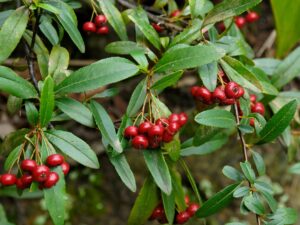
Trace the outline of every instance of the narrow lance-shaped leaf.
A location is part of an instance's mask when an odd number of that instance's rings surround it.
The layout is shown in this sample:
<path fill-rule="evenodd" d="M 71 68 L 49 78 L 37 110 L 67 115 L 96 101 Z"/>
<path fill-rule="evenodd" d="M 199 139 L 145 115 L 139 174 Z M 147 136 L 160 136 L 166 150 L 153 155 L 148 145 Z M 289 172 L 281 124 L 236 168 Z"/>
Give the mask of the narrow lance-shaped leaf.
<path fill-rule="evenodd" d="M 114 29 L 122 41 L 128 40 L 127 32 L 125 24 L 121 14 L 117 8 L 112 4 L 112 1 L 102 0 L 98 0 L 98 1 L 103 12 L 107 18 L 110 24 Z"/>
<path fill-rule="evenodd" d="M 37 92 L 32 84 L 19 76 L 14 71 L 9 68 L 2 66 L 0 66 L 0 90 L 1 90 L 17 97 L 25 99 L 34 98 L 38 96 Z"/>
<path fill-rule="evenodd" d="M 210 91 L 214 91 L 216 87 L 217 82 L 218 66 L 217 62 L 213 62 L 199 67 L 198 72 L 200 77 L 202 81 L 204 86 L 207 87 Z"/>
<path fill-rule="evenodd" d="M 164 209 L 167 219 L 169 223 L 169 224 L 173 224 L 173 222 L 175 214 L 175 202 L 174 191 L 171 191 L 173 192 L 169 195 L 166 194 L 162 192 L 161 193 Z"/>
<path fill-rule="evenodd" d="M 45 81 L 43 87 L 41 94 L 40 103 L 40 109 L 39 120 L 41 127 L 45 127 L 50 122 L 54 108 L 54 82 L 52 78 L 53 77 L 48 76 Z"/>
<path fill-rule="evenodd" d="M 144 151 L 144 158 L 148 168 L 155 182 L 161 190 L 165 193 L 169 195 L 171 193 L 172 189 L 172 183 L 170 174 L 168 166 L 161 151 L 155 151 L 151 150 L 149 151 Z"/>
<path fill-rule="evenodd" d="M 210 109 L 212 110 L 207 110 L 196 115 L 195 120 L 197 123 L 202 124 L 208 126 L 218 127 L 221 128 L 231 128 L 237 125 L 236 124 L 235 118 L 231 112 L 221 109 Z"/>
<path fill-rule="evenodd" d="M 129 117 L 132 117 L 136 115 L 136 114 L 140 109 L 144 102 L 146 96 L 147 90 L 147 83 L 146 79 L 143 79 L 136 87 L 133 92 L 129 102 L 127 108 L 126 112 Z"/>
<path fill-rule="evenodd" d="M 95 89 L 100 87 L 126 79 L 132 76 L 136 75 L 139 70 L 137 66 L 127 59 L 116 57 L 110 58 L 104 59 L 90 65 L 82 68 L 74 72 L 70 75 L 57 86 L 55 90 L 56 92 L 61 94 L 65 93 L 78 92 L 82 92 Z"/>
<path fill-rule="evenodd" d="M 29 18 L 29 10 L 25 7 L 21 7 L 17 9 L 5 20 L 5 21 L 1 28 L 0 33 L 0 63 L 2 62 L 9 57 L 19 42 L 26 28 Z"/>
<path fill-rule="evenodd" d="M 85 166 L 96 169 L 99 168 L 99 163 L 97 157 L 97 156 L 93 150 L 92 150 L 88 144 L 78 137 L 73 134 L 69 132 L 58 130 L 51 130 L 46 132 L 45 131 L 46 138 L 47 137 L 52 144 L 53 144 L 65 154 L 76 161 Z"/>
<path fill-rule="evenodd" d="M 204 21 L 204 25 L 206 25 L 218 22 L 237 15 L 241 14 L 261 2 L 263 0 L 227 0 L 222 2 L 215 6 L 213 10 L 209 12 Z"/>
<path fill-rule="evenodd" d="M 196 46 L 187 46 L 178 48 L 174 48 L 174 47 L 167 51 L 154 67 L 154 71 L 159 72 L 172 71 L 176 71 L 184 69 L 194 68 L 216 61 L 224 56 L 225 52 L 221 49 L 219 49 L 212 45 L 198 45 Z"/>
<path fill-rule="evenodd" d="M 69 63 L 69 54 L 67 50 L 67 49 L 64 48 L 57 45 L 53 47 L 51 52 L 50 55 L 48 65 L 49 66 L 48 73 L 51 77 L 52 76 L 55 82 L 58 83 L 65 78 L 65 71 L 67 70 Z"/>
<path fill-rule="evenodd" d="M 231 185 L 230 185 L 225 188 L 219 192 L 217 193 L 204 203 L 196 213 L 197 217 L 202 218 L 203 218 L 207 217 L 216 213 L 227 206 L 233 199 L 233 193 L 240 184 L 241 183 L 236 183 Z"/>
<path fill-rule="evenodd" d="M 297 102 L 298 101 L 294 100 L 285 105 L 269 120 L 265 126 L 261 131 L 259 134 L 260 135 L 260 139 L 259 144 L 260 144 L 272 141 L 275 139 L 285 130 L 292 120 L 296 111 L 297 107 Z"/>
<path fill-rule="evenodd" d="M 116 133 L 114 125 L 111 119 L 105 110 L 100 104 L 95 101 L 91 101 L 90 107 L 96 123 L 101 133 L 113 148 L 116 152 L 121 153 L 123 150 L 122 146 Z"/>
<path fill-rule="evenodd" d="M 37 109 L 33 103 L 31 102 L 25 102 L 25 106 L 26 116 L 29 123 L 34 126 L 38 124 L 39 116 L 39 114 Z"/>
<path fill-rule="evenodd" d="M 130 12 L 129 17 L 135 24 L 145 36 L 148 39 L 151 44 L 158 49 L 160 49 L 161 44 L 160 41 L 159 36 L 155 30 L 150 24 L 146 13 L 141 7 L 139 7 L 135 9 Z"/>
<path fill-rule="evenodd" d="M 151 215 L 154 209 L 159 203 L 159 197 L 158 190 L 156 185 L 151 177 L 148 177 L 145 182 L 138 196 L 130 213 L 127 225 L 141 225 L 145 224 Z"/>

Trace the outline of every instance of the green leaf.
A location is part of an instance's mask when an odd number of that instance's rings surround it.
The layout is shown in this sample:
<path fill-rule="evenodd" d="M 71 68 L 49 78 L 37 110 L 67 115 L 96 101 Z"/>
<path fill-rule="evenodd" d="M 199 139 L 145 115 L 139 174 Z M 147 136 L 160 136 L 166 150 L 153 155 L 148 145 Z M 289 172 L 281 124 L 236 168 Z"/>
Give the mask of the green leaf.
<path fill-rule="evenodd" d="M 42 77 L 42 78 L 46 78 L 48 74 L 48 68 L 49 54 L 48 50 L 44 44 L 41 38 L 37 35 L 36 34 L 35 43 L 33 49 L 33 50 L 37 57 L 38 64 Z M 26 41 L 29 46 L 31 43 L 33 32 L 28 30 L 26 30 L 23 35 L 23 37 Z"/>
<path fill-rule="evenodd" d="M 131 117 L 135 116 L 142 106 L 144 102 L 146 96 L 147 90 L 147 83 L 146 79 L 143 79 L 135 88 L 132 94 L 129 102 L 127 107 L 126 114 L 130 117 Z"/>
<path fill-rule="evenodd" d="M 59 43 L 59 40 L 58 35 L 56 30 L 49 19 L 43 19 L 40 24 L 39 27 L 39 28 L 41 31 L 50 42 L 53 45 L 55 45 Z M 45 16 L 44 18 L 46 18 Z"/>
<path fill-rule="evenodd" d="M 192 21 L 192 25 L 189 27 L 184 29 L 181 33 L 174 37 L 174 38 L 170 44 L 169 47 L 170 48 L 178 44 L 190 44 L 195 40 L 199 38 L 200 38 L 201 34 L 200 29 L 201 31 L 202 21 L 198 19 Z"/>
<path fill-rule="evenodd" d="M 15 225 L 12 223 L 8 222 L 7 217 L 6 219 L 6 214 L 3 206 L 2 205 L 1 203 L 0 205 L 0 224 L 3 225 Z"/>
<path fill-rule="evenodd" d="M 289 173 L 296 174 L 300 174 L 300 163 L 295 163 L 295 164 L 291 166 L 288 170 Z"/>
<path fill-rule="evenodd" d="M 277 202 L 276 201 L 273 196 L 269 193 L 264 191 L 261 192 L 262 194 L 269 206 L 273 213 L 274 212 L 277 210 L 278 206 Z"/>
<path fill-rule="evenodd" d="M 287 2 L 278 0 L 271 0 L 272 9 L 275 21 L 277 42 L 276 49 L 276 56 L 280 57 L 284 56 L 291 48 L 295 46 L 300 39 L 300 32 L 298 28 L 298 21 L 300 20 L 300 16 L 297 9 L 300 7 L 300 2 L 297 1 L 292 4 L 287 4 Z M 282 18 L 286 18 L 283 21 Z"/>
<path fill-rule="evenodd" d="M 168 87 L 176 84 L 179 79 L 180 79 L 183 74 L 183 71 L 177 71 L 164 76 L 160 79 L 155 82 L 151 87 L 151 89 L 158 90 L 162 90 Z"/>
<path fill-rule="evenodd" d="M 45 3 L 38 3 L 38 4 L 37 6 L 41 8 L 46 10 L 47 11 L 51 12 L 55 14 L 57 14 L 61 13 L 61 10 L 49 4 Z"/>
<path fill-rule="evenodd" d="M 209 13 L 205 18 L 204 23 L 204 25 L 206 25 L 218 22 L 237 15 L 241 14 L 261 2 L 263 0 L 226 0 L 216 5 Z"/>
<path fill-rule="evenodd" d="M 106 52 L 114 54 L 127 55 L 138 52 L 139 53 L 144 53 L 146 52 L 146 48 L 143 46 L 135 42 L 129 41 L 116 41 L 118 42 L 113 42 L 109 44 L 105 47 L 105 50 Z"/>
<path fill-rule="evenodd" d="M 189 2 L 191 13 L 194 18 L 200 16 L 202 11 L 202 9 L 205 5 L 206 0 L 189 0 Z"/>
<path fill-rule="evenodd" d="M 163 148 L 168 153 L 170 157 L 173 161 L 177 161 L 180 157 L 180 149 L 181 151 L 180 141 L 178 137 L 179 136 L 175 136 L 173 140 L 172 141 L 168 143 L 164 143 Z"/>
<path fill-rule="evenodd" d="M 63 225 L 65 224 L 64 219 L 65 221 L 65 209 L 66 195 L 64 174 L 63 173 L 61 167 L 57 167 L 53 169 L 53 171 L 59 174 L 59 180 L 55 186 L 43 190 L 46 204 L 46 206 L 52 219 L 54 224 L 57 225 Z"/>
<path fill-rule="evenodd" d="M 37 109 L 33 103 L 27 101 L 26 103 L 25 101 L 25 106 L 26 116 L 29 123 L 34 126 L 38 124 L 39 118 L 39 114 Z"/>
<path fill-rule="evenodd" d="M 164 194 L 166 193 L 161 192 L 161 195 L 164 209 L 165 213 L 166 216 L 169 223 L 169 224 L 173 224 L 173 222 L 175 214 L 175 203 L 174 192 L 172 191 L 173 192 L 169 195 Z"/>
<path fill-rule="evenodd" d="M 272 214 L 269 216 L 268 217 L 271 221 L 265 224 L 268 225 L 291 225 L 296 223 L 298 218 L 298 214 L 296 210 L 291 208 L 278 208 L 274 214 Z"/>
<path fill-rule="evenodd" d="M 210 109 L 212 110 L 207 110 L 200 113 L 196 115 L 195 120 L 197 123 L 202 124 L 208 126 L 210 126 L 222 128 L 231 128 L 236 126 L 236 123 L 234 115 L 230 112 L 222 109 Z"/>
<path fill-rule="evenodd" d="M 224 56 L 225 52 L 221 49 L 216 48 L 212 45 L 199 45 L 195 46 L 186 46 L 178 48 L 174 48 L 174 47 L 167 51 L 154 67 L 154 72 L 176 71 L 184 69 L 194 68 L 203 65 L 216 61 Z"/>
<path fill-rule="evenodd" d="M 25 135 L 30 132 L 30 130 L 26 128 L 22 128 L 24 129 L 15 130 L 17 131 L 12 132 L 5 137 L 0 147 L 0 153 L 5 156 L 7 153 L 8 152 L 15 148 L 23 143 L 25 139 Z"/>
<path fill-rule="evenodd" d="M 175 199 L 175 203 L 178 208 L 179 211 L 183 211 L 186 210 L 185 195 L 183 187 L 181 182 L 181 178 L 180 174 L 177 173 L 179 172 L 172 170 L 170 170 L 171 177 L 172 181 L 172 190 L 173 188 L 172 194 L 174 194 Z"/>
<path fill-rule="evenodd" d="M 138 7 L 136 8 L 130 12 L 129 16 L 128 16 L 130 20 L 134 22 L 135 24 L 149 41 L 152 45 L 158 49 L 160 49 L 161 45 L 159 36 L 155 30 L 150 24 L 146 13 L 141 7 Z"/>
<path fill-rule="evenodd" d="M 136 183 L 134 175 L 128 163 L 124 154 L 119 154 L 119 155 L 111 157 L 111 156 L 109 157 L 110 161 L 114 167 L 118 174 L 121 179 L 126 186 L 133 192 L 137 191 L 136 190 Z"/>
<path fill-rule="evenodd" d="M 254 151 L 251 151 L 251 154 L 252 152 L 254 162 L 259 175 L 261 176 L 265 175 L 266 169 L 264 161 L 261 155 L 258 153 Z"/>
<path fill-rule="evenodd" d="M 257 190 L 262 192 L 266 192 L 270 194 L 274 194 L 274 192 L 272 186 L 265 182 L 257 180 L 256 182 L 255 180 L 254 186 Z"/>
<path fill-rule="evenodd" d="M 255 66 L 259 68 L 265 72 L 266 74 L 271 75 L 272 75 L 278 66 L 281 62 L 281 60 L 272 58 L 258 58 L 253 60 L 255 64 Z"/>
<path fill-rule="evenodd" d="M 56 84 L 62 81 L 65 77 L 65 73 L 68 67 L 69 63 L 69 52 L 64 48 L 57 45 L 55 45 L 52 49 L 51 53 L 50 54 L 48 65 L 48 74 L 53 77 L 53 78 Z"/>
<path fill-rule="evenodd" d="M 74 44 L 75 44 L 80 51 L 80 52 L 84 53 L 85 51 L 85 47 L 83 39 L 77 27 L 77 20 L 76 15 L 74 11 L 71 6 L 64 2 L 59 0 L 48 0 L 49 4 L 61 10 L 61 13 L 57 14 L 55 14 L 57 18 L 66 31 L 69 35 Z"/>
<path fill-rule="evenodd" d="M 204 86 L 206 87 L 212 92 L 215 90 L 217 82 L 218 66 L 217 62 L 211 62 L 211 63 L 204 65 L 200 67 L 199 66 L 198 73 L 202 81 Z"/>
<path fill-rule="evenodd" d="M 74 72 L 70 75 L 57 86 L 55 90 L 57 94 L 58 93 L 62 94 L 74 92 L 82 92 L 95 89 L 103 86 L 123 80 L 136 75 L 139 70 L 137 66 L 130 61 L 126 59 L 118 57 L 113 57 L 105 59 L 99 61 L 82 68 Z"/>
<path fill-rule="evenodd" d="M 69 156 L 71 158 L 83 165 L 88 167 L 98 169 L 99 167 L 99 163 L 97 157 L 95 153 L 86 142 L 85 142 L 73 134 L 69 132 L 58 130 L 51 130 L 44 133 L 51 143 L 52 143 L 65 154 Z"/>
<path fill-rule="evenodd" d="M 153 116 L 155 120 L 161 118 L 168 118 L 171 114 L 171 112 L 167 106 L 161 101 L 153 95 L 152 96 L 152 102 L 153 100 L 152 108 Z"/>
<path fill-rule="evenodd" d="M 227 206 L 233 199 L 233 194 L 236 189 L 240 184 L 241 183 L 235 183 L 228 186 L 219 192 L 217 193 L 205 202 L 204 203 L 196 213 L 197 217 L 202 218 L 204 218 L 212 215 L 216 213 Z"/>
<path fill-rule="evenodd" d="M 11 9 L 9 10 L 1 11 L 0 14 L 0 28 L 1 28 L 6 19 L 15 11 Z M 1 0 L 0 1 L 1 3 Z"/>
<path fill-rule="evenodd" d="M 63 112 L 69 116 L 69 117 L 82 124 L 89 127 L 95 127 L 93 116 L 89 109 L 84 105 L 82 103 L 70 98 L 59 98 L 61 99 L 56 99 L 55 103 L 58 108 Z"/>
<path fill-rule="evenodd" d="M 98 0 L 98 1 L 103 12 L 107 18 L 107 19 L 109 23 L 113 28 L 116 32 L 122 41 L 128 40 L 127 32 L 125 24 L 121 14 L 117 8 L 112 4 L 112 1 L 102 0 Z"/>
<path fill-rule="evenodd" d="M 265 209 L 263 203 L 262 203 L 260 198 L 259 197 L 256 193 L 252 193 L 254 194 L 248 196 L 244 198 L 244 205 L 252 212 L 259 215 L 263 215 L 265 213 Z"/>
<path fill-rule="evenodd" d="M 25 30 L 29 19 L 29 10 L 25 7 L 21 7 L 17 9 L 12 13 L 10 15 L 5 21 L 1 28 L 0 33 L 0 43 L 2 43 L 0 49 L 0 63 L 1 63 L 9 57 L 16 47 L 20 41 Z"/>
<path fill-rule="evenodd" d="M 172 183 L 170 174 L 169 169 L 166 163 L 163 155 L 161 151 L 157 150 L 145 150 L 144 152 L 143 150 L 144 156 L 144 158 L 148 168 L 155 182 L 162 191 L 168 195 L 171 193 L 172 189 Z"/>
<path fill-rule="evenodd" d="M 228 136 L 223 133 L 221 135 L 217 135 L 213 138 L 202 144 L 198 146 L 192 146 L 184 148 L 182 148 L 180 154 L 181 156 L 198 155 L 204 155 L 209 154 L 215 151 L 220 149 L 223 145 L 227 143 L 228 139 Z"/>
<path fill-rule="evenodd" d="M 138 196 L 130 213 L 127 225 L 141 225 L 145 224 L 151 215 L 154 209 L 159 203 L 159 195 L 158 190 L 156 186 L 151 177 L 148 177 L 143 186 Z"/>
<path fill-rule="evenodd" d="M 52 78 L 53 77 L 48 76 L 45 80 L 42 91 L 41 90 L 40 107 L 39 120 L 41 127 L 43 127 L 47 126 L 51 119 L 54 108 L 54 82 Z"/>
<path fill-rule="evenodd" d="M 0 90 L 1 90 L 17 97 L 24 99 L 35 98 L 38 96 L 37 92 L 32 84 L 24 79 L 18 75 L 12 70 L 9 68 L 2 66 L 0 66 Z"/>
<path fill-rule="evenodd" d="M 108 89 L 107 89 L 102 92 L 92 96 L 92 98 L 105 98 L 112 97 L 116 96 L 119 92 L 119 89 L 117 88 L 110 88 Z"/>
<path fill-rule="evenodd" d="M 285 105 L 269 120 L 265 126 L 261 131 L 259 134 L 260 135 L 260 139 L 259 144 L 270 142 L 277 138 L 288 126 L 292 120 L 296 111 L 297 107 L 297 102 L 298 101 L 294 100 Z"/>
<path fill-rule="evenodd" d="M 251 166 L 251 164 L 247 161 L 245 162 L 241 162 L 240 165 L 244 175 L 250 183 L 254 183 L 254 182 L 256 178 L 255 172 L 254 171 Z"/>
<path fill-rule="evenodd" d="M 225 166 L 222 171 L 223 174 L 228 178 L 235 181 L 240 181 L 244 180 L 244 178 L 243 174 L 233 167 L 229 166 Z"/>
<path fill-rule="evenodd" d="M 12 95 L 9 95 L 7 101 L 7 110 L 10 115 L 14 114 L 21 109 L 23 101 L 23 99 L 16 97 Z"/>
<path fill-rule="evenodd" d="M 250 192 L 250 188 L 246 186 L 242 186 L 244 187 L 240 187 L 235 190 L 233 194 L 234 197 L 236 198 L 240 198 L 245 196 L 249 194 Z"/>
<path fill-rule="evenodd" d="M 16 162 L 18 158 L 18 156 L 21 150 L 22 145 L 20 145 L 18 146 L 12 150 L 6 158 L 5 161 L 4 165 L 4 169 L 7 171 L 9 171 Z"/>
<path fill-rule="evenodd" d="M 300 71 L 300 47 L 298 47 L 285 58 L 276 68 L 274 72 L 272 77 L 272 81 L 273 85 L 279 89 L 281 89 L 281 88 L 292 80 L 299 75 Z"/>
<path fill-rule="evenodd" d="M 122 146 L 120 142 L 116 133 L 114 125 L 110 117 L 105 110 L 100 104 L 93 100 L 90 104 L 91 110 L 95 120 L 96 124 L 99 129 L 101 133 L 113 148 L 116 152 L 121 153 L 123 150 Z"/>

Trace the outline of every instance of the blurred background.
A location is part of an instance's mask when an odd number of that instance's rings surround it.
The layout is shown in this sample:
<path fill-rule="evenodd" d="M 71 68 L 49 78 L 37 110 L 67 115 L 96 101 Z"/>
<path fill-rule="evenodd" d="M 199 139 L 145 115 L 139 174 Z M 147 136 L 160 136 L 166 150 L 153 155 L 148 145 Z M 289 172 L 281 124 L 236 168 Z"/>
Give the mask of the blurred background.
<path fill-rule="evenodd" d="M 65 123 L 58 123 L 58 125 L 74 133 L 89 143 L 97 151 L 101 166 L 100 170 L 91 170 L 71 162 L 71 172 L 67 178 L 67 224 L 72 225 L 125 225 L 137 194 L 131 192 L 123 185 L 107 157 L 104 151 L 98 131 L 80 125 L 73 121 Z M 293 143 L 293 149 L 288 149 L 277 143 L 266 145 L 256 150 L 263 154 L 267 167 L 267 173 L 273 182 L 273 186 L 280 204 L 295 208 L 300 212 L 300 195 L 299 188 L 300 176 L 287 173 L 288 164 L 297 159 L 298 143 Z M 186 160 L 196 180 L 201 193 L 205 200 L 231 182 L 220 172 L 225 164 L 236 166 L 243 159 L 238 142 L 233 136 L 231 141 L 221 149 L 209 155 L 188 157 Z M 242 29 L 246 39 L 253 48 L 257 56 L 276 57 L 275 47 L 281 44 L 275 42 L 275 21 L 269 1 L 264 1 L 255 9 L 260 15 L 260 20 L 254 24 L 248 25 Z M 18 199 L 5 196 L 5 193 L 0 191 L 0 202 L 4 207 L 9 221 L 19 225 L 47 225 L 52 223 L 45 209 L 44 201 L 38 195 L 30 199 Z M 109 43 L 118 39 L 112 30 L 108 35 L 104 36 L 83 33 L 86 46 L 86 53 L 81 55 L 67 37 L 63 41 L 62 45 L 66 47 L 70 53 L 70 69 L 76 69 L 108 56 L 104 51 L 104 47 Z M 188 89 L 197 82 L 197 77 L 187 74 L 180 81 L 176 87 L 166 89 L 160 97 L 172 111 L 177 112 L 185 111 L 190 115 L 194 115 L 195 105 Z M 119 94 L 111 98 L 100 100 L 114 120 L 119 120 L 126 110 L 127 104 L 133 90 L 140 78 L 129 79 L 126 83 L 114 85 L 119 90 Z M 3 138 L 12 131 L 28 126 L 24 112 L 11 116 L 6 109 L 7 96 L 0 92 L 0 138 Z M 249 221 L 251 225 L 256 219 L 252 216 L 248 218 L 241 216 L 237 219 L 232 215 L 239 215 L 239 201 L 236 200 L 226 209 L 207 220 L 207 224 L 221 224 L 238 219 L 242 221 Z M 135 174 L 138 185 L 140 188 L 147 174 L 147 170 L 142 156 L 136 151 L 128 151 L 128 160 Z M 21 47 L 14 56 L 5 63 L 9 66 L 18 66 L 20 70 L 26 76 L 27 72 L 25 68 L 26 64 L 23 57 L 24 53 Z M 76 10 L 79 22 L 79 27 L 90 18 L 92 11 L 88 3 L 83 0 L 81 9 Z M 292 48 L 293 44 L 281 47 L 277 56 L 282 57 Z M 187 178 L 183 176 L 183 182 L 186 186 L 186 190 L 190 195 L 190 199 L 194 198 Z M 285 89 L 298 88 L 299 79 L 295 79 L 293 83 L 289 84 Z M 0 3 L 0 10 L 11 6 L 7 3 Z M 202 224 L 196 220 L 192 220 L 187 224 Z M 154 1 L 144 1 L 144 4 L 152 5 Z M 177 1 L 179 7 L 183 5 L 184 1 Z M 0 155 L 0 169 L 4 161 Z M 185 129 L 193 132 L 193 124 L 190 124 L 191 129 Z M 74 95 L 75 98 L 82 99 L 81 95 Z M 133 30 L 130 35 L 134 35 L 133 28 L 128 28 Z M 182 137 L 188 136 L 188 131 Z M 0 207 L 0 216 L 3 211 Z M 150 225 L 158 222 L 149 222 Z"/>

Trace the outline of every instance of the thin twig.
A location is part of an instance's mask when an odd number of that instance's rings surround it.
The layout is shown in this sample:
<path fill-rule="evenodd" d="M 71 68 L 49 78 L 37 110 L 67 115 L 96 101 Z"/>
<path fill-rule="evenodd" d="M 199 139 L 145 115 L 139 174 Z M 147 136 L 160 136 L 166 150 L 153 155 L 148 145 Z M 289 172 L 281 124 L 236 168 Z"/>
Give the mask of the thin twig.
<path fill-rule="evenodd" d="M 273 30 L 268 37 L 261 47 L 258 51 L 256 55 L 257 57 L 261 57 L 266 50 L 270 49 L 273 45 L 276 39 L 276 32 L 277 31 Z"/>
<path fill-rule="evenodd" d="M 166 19 L 163 18 L 155 15 L 147 11 L 146 11 L 149 18 L 155 22 L 158 23 L 162 24 L 166 27 L 174 30 L 181 31 L 183 30 L 183 28 L 175 24 L 167 22 Z M 119 4 L 127 8 L 131 8 L 132 9 L 137 7 L 136 5 L 126 1 L 127 0 L 117 0 Z"/>
<path fill-rule="evenodd" d="M 35 76 L 34 65 L 32 57 L 32 52 L 30 48 L 26 42 L 25 40 L 24 42 L 24 47 L 26 54 L 26 59 L 29 71 L 29 73 L 31 80 L 33 83 L 37 91 L 39 92 L 38 83 Z"/>

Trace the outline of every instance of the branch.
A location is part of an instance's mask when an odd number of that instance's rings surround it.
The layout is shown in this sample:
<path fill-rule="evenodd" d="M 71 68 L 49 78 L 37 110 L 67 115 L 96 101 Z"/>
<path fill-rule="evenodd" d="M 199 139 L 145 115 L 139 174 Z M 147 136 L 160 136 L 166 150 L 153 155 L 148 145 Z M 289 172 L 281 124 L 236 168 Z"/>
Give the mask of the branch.
<path fill-rule="evenodd" d="M 244 158 L 245 161 L 248 161 L 247 148 L 245 140 L 243 135 L 239 128 L 237 128 L 238 130 L 238 134 L 241 142 Z M 240 124 L 239 114 L 237 102 L 236 104 L 235 102 L 234 107 L 234 111 L 237 125 L 239 126 Z M 255 214 L 257 223 L 259 225 L 261 225 L 261 223 L 259 215 Z M 248 180 L 248 185 L 251 189 L 251 185 L 249 181 Z"/>
<path fill-rule="evenodd" d="M 147 11 L 146 11 L 149 18 L 155 22 L 158 23 L 162 24 L 166 27 L 170 29 L 176 30 L 178 31 L 182 31 L 183 29 L 183 28 L 175 24 L 168 22 L 167 23 L 167 19 L 157 16 Z M 133 9 L 137 7 L 136 5 L 126 1 L 127 0 L 117 0 L 119 4 L 127 8 L 129 8 Z"/>

